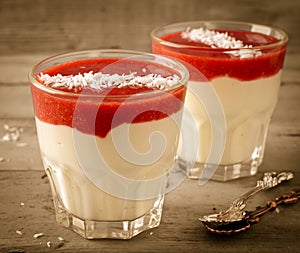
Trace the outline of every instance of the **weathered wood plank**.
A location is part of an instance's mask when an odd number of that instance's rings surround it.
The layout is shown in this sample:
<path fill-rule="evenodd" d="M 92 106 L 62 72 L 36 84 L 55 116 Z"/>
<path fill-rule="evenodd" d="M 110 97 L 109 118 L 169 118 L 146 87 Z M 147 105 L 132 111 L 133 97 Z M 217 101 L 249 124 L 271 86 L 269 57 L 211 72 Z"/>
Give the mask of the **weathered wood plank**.
<path fill-rule="evenodd" d="M 64 252 L 148 252 L 204 252 L 231 252 L 251 251 L 256 252 L 270 252 L 271 247 L 273 252 L 280 252 L 284 250 L 288 252 L 296 252 L 298 248 L 298 235 L 300 231 L 298 224 L 300 217 L 299 206 L 279 207 L 279 214 L 275 212 L 264 216 L 259 223 L 246 232 L 230 237 L 217 237 L 207 232 L 197 218 L 203 215 L 228 206 L 229 202 L 238 195 L 245 192 L 255 185 L 255 177 L 225 183 L 210 182 L 203 186 L 199 186 L 197 181 L 187 180 L 176 189 L 166 195 L 165 206 L 161 225 L 155 229 L 141 234 L 129 241 L 101 240 L 89 241 L 80 237 L 74 233 L 57 225 L 55 221 L 53 206 L 49 186 L 46 178 L 42 179 L 43 172 L 26 171 L 28 172 L 0 172 L 0 179 L 2 190 L 0 194 L 1 225 L 0 230 L 0 252 L 7 252 L 17 249 L 27 252 L 51 252 L 54 248 L 48 248 L 46 242 L 51 241 L 53 247 L 58 247 L 58 237 L 65 238 L 65 243 L 60 249 Z M 300 183 L 298 171 L 296 173 L 296 179 L 285 184 L 280 187 L 260 193 L 252 202 L 250 206 L 260 205 L 280 194 L 287 192 Z M 44 233 L 43 237 L 36 239 L 32 238 L 34 233 Z M 17 234 L 16 230 L 22 231 L 22 235 Z"/>
<path fill-rule="evenodd" d="M 45 54 L 24 54 L 22 55 L 16 55 L 0 56 L 0 70 L 1 68 L 0 77 L 0 84 L 3 85 L 20 85 L 20 84 L 24 85 L 28 85 L 28 75 L 31 68 L 36 64 L 51 55 Z"/>
<path fill-rule="evenodd" d="M 30 92 L 29 85 L 25 86 L 21 86 L 17 85 L 19 86 L 0 86 L 0 112 L 1 118 L 32 118 L 34 117 L 32 101 Z"/>
<path fill-rule="evenodd" d="M 214 19 L 225 20 L 238 20 L 259 23 L 279 27 L 287 31 L 290 36 L 290 53 L 299 52 L 300 34 L 298 27 L 300 22 L 299 11 L 300 5 L 299 1 L 290 0 L 280 1 L 267 0 L 261 1 L 239 1 L 231 0 L 227 1 L 219 0 L 212 1 L 182 0 L 173 1 L 169 0 L 104 0 L 98 1 L 88 0 L 84 1 L 64 0 L 40 1 L 34 0 L 30 1 L 2 0 L 0 4 L 0 54 L 13 54 L 51 52 L 57 52 L 93 48 L 110 48 L 114 47 L 150 51 L 150 31 L 155 27 L 165 23 L 192 20 L 210 20 Z"/>

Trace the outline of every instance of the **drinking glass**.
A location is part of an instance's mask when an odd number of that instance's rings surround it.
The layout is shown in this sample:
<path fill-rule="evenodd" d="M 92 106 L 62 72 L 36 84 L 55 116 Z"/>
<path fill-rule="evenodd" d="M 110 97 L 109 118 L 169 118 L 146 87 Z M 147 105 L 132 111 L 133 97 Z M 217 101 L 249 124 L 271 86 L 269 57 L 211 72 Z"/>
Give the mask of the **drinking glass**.
<path fill-rule="evenodd" d="M 108 238 L 129 239 L 143 231 L 159 226 L 161 219 L 165 190 L 170 171 L 174 167 L 187 81 L 189 77 L 188 71 L 181 63 L 163 56 L 133 51 L 117 50 L 89 50 L 53 56 L 42 61 L 33 67 L 29 74 L 39 146 L 44 167 L 50 182 L 55 209 L 56 219 L 59 224 L 73 230 L 87 239 Z"/>
<path fill-rule="evenodd" d="M 256 174 L 263 160 L 267 133 L 271 117 L 277 101 L 288 37 L 282 30 L 264 25 L 231 21 L 195 21 L 163 25 L 154 29 L 151 34 L 153 52 L 180 60 L 189 70 L 190 76 L 185 104 L 192 116 L 194 122 L 183 120 L 183 131 L 192 133 L 197 141 L 196 145 L 190 145 L 184 150 L 178 150 L 178 158 L 179 166 L 185 170 L 190 178 L 225 181 Z M 191 130 L 191 125 L 195 128 L 197 132 Z"/>

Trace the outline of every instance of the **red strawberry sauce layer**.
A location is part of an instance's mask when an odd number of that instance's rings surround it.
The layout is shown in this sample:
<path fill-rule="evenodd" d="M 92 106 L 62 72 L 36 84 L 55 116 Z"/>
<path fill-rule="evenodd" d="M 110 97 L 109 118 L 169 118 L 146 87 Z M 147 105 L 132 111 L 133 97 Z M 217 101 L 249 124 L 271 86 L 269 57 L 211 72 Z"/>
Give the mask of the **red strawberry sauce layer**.
<path fill-rule="evenodd" d="M 182 108 L 186 90 L 186 86 L 182 86 L 174 88 L 168 91 L 160 91 L 152 92 L 155 90 L 145 87 L 141 88 L 133 87 L 135 88 L 128 87 L 98 90 L 86 89 L 80 91 L 76 90 L 60 89 L 66 92 L 62 94 L 55 94 L 36 87 L 35 85 L 31 84 L 31 88 L 35 113 L 36 117 L 40 120 L 47 123 L 57 125 L 63 125 L 75 128 L 82 132 L 104 138 L 112 128 L 124 123 L 136 123 L 162 119 L 171 115 Z M 152 73 L 160 74 L 164 77 L 175 74 L 179 75 L 175 71 L 154 63 L 132 60 L 109 59 L 98 59 L 80 60 L 59 65 L 42 72 L 51 76 L 58 74 L 67 75 L 85 73 L 90 71 L 114 74 L 128 74 L 131 72 L 137 72 L 137 75 L 146 75 Z"/>
<path fill-rule="evenodd" d="M 224 52 L 229 50 L 211 48 L 204 44 L 197 42 L 190 41 L 181 37 L 181 32 L 177 32 L 162 36 L 161 39 L 181 45 L 181 47 L 174 47 L 161 44 L 154 40 L 152 43 L 153 52 L 158 54 L 167 55 L 181 60 L 186 63 L 190 73 L 190 80 L 201 80 L 206 79 L 211 80 L 217 77 L 226 76 L 244 81 L 254 80 L 259 78 L 272 76 L 282 69 L 286 49 L 286 45 L 275 46 L 262 49 L 260 49 L 262 55 L 257 57 L 245 58 L 236 57 Z M 229 35 L 239 40 L 243 41 L 243 45 L 263 46 L 278 42 L 276 38 L 258 33 L 243 31 L 226 31 Z M 218 32 L 226 32 L 224 31 L 218 30 Z M 198 72 L 202 73 L 204 77 Z"/>

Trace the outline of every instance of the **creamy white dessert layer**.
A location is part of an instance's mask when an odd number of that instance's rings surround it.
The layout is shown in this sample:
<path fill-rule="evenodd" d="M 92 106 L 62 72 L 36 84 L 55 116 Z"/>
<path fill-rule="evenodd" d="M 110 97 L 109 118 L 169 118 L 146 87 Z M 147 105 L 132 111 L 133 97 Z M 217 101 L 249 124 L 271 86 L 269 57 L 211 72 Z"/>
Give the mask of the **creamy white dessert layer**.
<path fill-rule="evenodd" d="M 144 180 L 156 178 L 164 174 L 173 167 L 177 148 L 177 143 L 180 129 L 170 116 L 160 120 L 130 124 L 123 124 L 112 129 L 105 138 L 100 138 L 93 135 L 82 133 L 68 126 L 54 125 L 43 122 L 36 118 L 36 124 L 40 148 L 42 155 L 45 169 L 50 166 L 52 171 L 51 176 L 56 188 L 56 193 L 67 210 L 71 213 L 83 219 L 100 220 L 132 220 L 146 213 L 154 206 L 154 202 L 160 197 L 144 200 L 130 200 L 117 197 L 110 194 L 97 187 L 86 175 L 81 165 L 81 155 L 78 150 L 94 148 L 87 145 L 93 139 L 97 150 L 112 171 L 125 178 L 137 180 Z M 90 167 L 96 164 L 97 157 L 94 157 L 93 152 L 84 152 L 84 160 L 89 162 Z M 80 149 L 74 147 L 74 130 L 80 136 L 80 140 L 82 140 Z M 177 120 L 181 118 L 182 110 L 173 115 Z M 143 160 L 143 164 L 139 163 Z"/>
<path fill-rule="evenodd" d="M 263 149 L 267 129 L 271 116 L 276 104 L 281 80 L 281 71 L 270 77 L 249 81 L 243 81 L 227 77 L 219 77 L 212 80 L 210 84 L 218 95 L 218 97 L 224 112 L 226 124 L 226 139 L 225 148 L 220 165 L 241 163 L 250 159 L 255 149 Z M 212 136 L 211 124 L 204 105 L 189 89 L 185 101 L 186 108 L 192 113 L 199 136 L 199 148 L 197 154 L 197 162 L 201 163 L 205 163 L 211 150 Z M 189 85 L 196 86 L 202 83 L 190 82 Z M 214 115 L 210 115 L 210 120 L 215 120 Z M 221 133 L 224 129 L 215 129 Z"/>

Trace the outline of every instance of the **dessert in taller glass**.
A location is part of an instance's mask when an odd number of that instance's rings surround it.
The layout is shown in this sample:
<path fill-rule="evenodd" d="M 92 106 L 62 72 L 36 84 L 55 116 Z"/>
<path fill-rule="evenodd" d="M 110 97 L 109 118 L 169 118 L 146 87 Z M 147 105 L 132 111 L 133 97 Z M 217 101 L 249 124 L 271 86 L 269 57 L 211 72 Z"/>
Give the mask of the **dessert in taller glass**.
<path fill-rule="evenodd" d="M 42 61 L 33 68 L 29 74 L 38 137 L 43 163 L 51 184 L 57 220 L 61 225 L 72 229 L 87 239 L 100 238 L 113 238 L 128 239 L 145 230 L 156 227 L 160 224 L 165 190 L 168 174 L 174 165 L 180 129 L 183 105 L 188 77 L 188 71 L 183 65 L 166 57 L 129 51 L 115 50 L 98 50 L 77 52 L 55 56 Z"/>
<path fill-rule="evenodd" d="M 179 153 L 179 161 L 181 165 L 187 168 L 188 175 L 192 178 L 199 178 L 205 170 L 211 168 L 215 169 L 212 179 L 224 181 L 256 174 L 258 167 L 262 162 L 263 158 L 268 127 L 270 122 L 271 116 L 276 104 L 279 90 L 284 59 L 288 39 L 286 34 L 279 29 L 256 24 L 226 21 L 199 21 L 195 22 L 177 23 L 158 27 L 151 32 L 153 52 L 179 59 L 186 65 L 190 72 L 189 87 L 199 88 L 208 83 L 217 96 L 223 110 L 223 115 L 208 115 L 208 105 L 203 103 L 195 93 L 188 89 L 185 104 L 193 116 L 198 133 L 198 148 L 195 161 L 190 161 Z M 217 164 L 207 164 L 208 155 L 215 151 L 211 148 L 213 130 L 225 133 L 223 151 Z M 217 120 L 217 117 L 224 117 L 226 125 L 219 128 L 215 125 L 212 130 L 212 122 Z M 183 129 L 187 125 L 183 123 Z"/>

